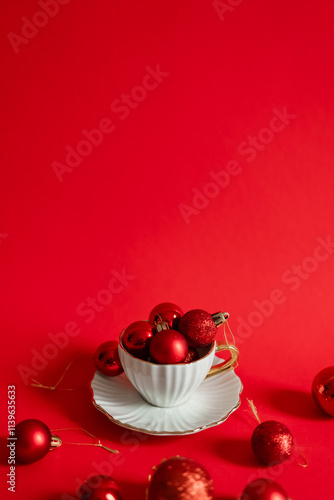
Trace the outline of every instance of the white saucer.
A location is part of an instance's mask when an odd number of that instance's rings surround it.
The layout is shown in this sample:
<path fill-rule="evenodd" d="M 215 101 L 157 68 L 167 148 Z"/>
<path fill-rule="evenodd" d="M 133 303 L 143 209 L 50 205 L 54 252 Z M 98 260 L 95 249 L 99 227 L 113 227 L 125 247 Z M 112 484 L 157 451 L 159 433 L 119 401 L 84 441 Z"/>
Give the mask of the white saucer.
<path fill-rule="evenodd" d="M 92 401 L 96 408 L 104 413 L 110 420 L 119 425 L 126 428 L 148 434 L 157 435 L 179 435 L 192 434 L 220 424 L 226 420 L 230 414 L 240 406 L 240 394 L 242 390 L 242 383 L 232 369 L 205 379 L 188 401 L 180 406 L 171 408 L 162 408 L 153 406 L 145 401 L 132 385 L 124 373 L 116 377 L 107 377 L 97 371 L 91 383 Z M 214 364 L 220 363 L 223 359 L 215 356 Z"/>

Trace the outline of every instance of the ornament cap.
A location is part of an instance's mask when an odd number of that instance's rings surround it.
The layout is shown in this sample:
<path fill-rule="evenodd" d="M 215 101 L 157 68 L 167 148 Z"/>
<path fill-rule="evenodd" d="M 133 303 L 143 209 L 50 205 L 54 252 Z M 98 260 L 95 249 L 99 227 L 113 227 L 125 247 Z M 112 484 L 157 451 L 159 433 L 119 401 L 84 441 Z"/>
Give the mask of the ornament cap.
<path fill-rule="evenodd" d="M 159 322 L 158 324 L 157 322 L 156 328 L 157 332 L 159 332 L 163 330 L 168 330 L 169 328 L 169 326 L 167 322 Z"/>
<path fill-rule="evenodd" d="M 229 316 L 230 316 L 228 312 L 219 312 L 212 314 L 212 318 L 215 323 L 217 327 L 220 326 L 228 320 Z"/>
<path fill-rule="evenodd" d="M 52 434 L 51 437 L 51 439 L 49 451 L 52 451 L 58 448 L 62 445 L 62 441 L 60 437 L 57 435 Z"/>

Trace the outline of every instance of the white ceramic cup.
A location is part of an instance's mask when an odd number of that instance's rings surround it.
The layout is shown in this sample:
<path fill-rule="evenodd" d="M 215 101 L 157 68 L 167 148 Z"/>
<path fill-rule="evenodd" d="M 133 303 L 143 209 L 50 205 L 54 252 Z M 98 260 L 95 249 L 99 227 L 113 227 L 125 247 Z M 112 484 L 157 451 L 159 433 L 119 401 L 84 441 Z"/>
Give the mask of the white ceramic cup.
<path fill-rule="evenodd" d="M 225 370 L 231 369 L 238 359 L 239 353 L 238 349 L 234 346 L 214 342 L 207 347 L 203 356 L 199 359 L 189 363 L 167 364 L 158 364 L 133 357 L 124 347 L 122 341 L 124 330 L 119 337 L 118 351 L 121 363 L 128 378 L 135 388 L 147 402 L 155 406 L 162 407 L 172 407 L 180 405 L 187 401 L 192 394 L 196 390 L 206 377 L 215 375 Z M 229 350 L 231 353 L 231 359 L 211 367 L 216 353 L 222 350 Z"/>

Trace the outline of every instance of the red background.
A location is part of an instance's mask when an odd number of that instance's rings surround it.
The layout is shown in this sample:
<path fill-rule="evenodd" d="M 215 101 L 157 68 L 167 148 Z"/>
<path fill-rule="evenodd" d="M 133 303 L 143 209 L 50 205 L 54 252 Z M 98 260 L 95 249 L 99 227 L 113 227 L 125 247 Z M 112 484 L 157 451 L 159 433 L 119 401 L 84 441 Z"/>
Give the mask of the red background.
<path fill-rule="evenodd" d="M 121 486 L 125 500 L 143 497 L 149 472 L 162 458 L 178 454 L 196 459 L 208 468 L 214 481 L 217 500 L 234 500 L 252 477 L 266 476 L 277 480 L 293 499 L 333 499 L 333 420 L 318 412 L 309 394 L 315 373 L 333 363 L 333 288 L 334 254 L 322 250 L 323 261 L 310 260 L 321 239 L 333 238 L 333 154 L 333 3 L 329 0 L 323 2 L 275 0 L 266 3 L 258 0 L 230 1 L 230 9 L 219 16 L 212 1 L 153 2 L 149 1 L 107 2 L 69 1 L 29 39 L 14 46 L 7 34 L 22 35 L 23 17 L 43 23 L 43 17 L 34 16 L 41 8 L 36 0 L 2 2 L 2 152 L 0 245 L 2 366 L 1 401 L 2 436 L 7 436 L 7 385 L 16 384 L 17 422 L 26 418 L 40 418 L 52 429 L 82 426 L 122 453 L 111 473 Z M 81 331 L 34 377 L 46 385 L 55 383 L 71 359 L 82 352 L 93 352 L 101 342 L 118 337 L 119 332 L 133 320 L 146 319 L 153 305 L 166 300 L 175 302 L 185 309 L 227 310 L 242 355 L 237 372 L 244 385 L 241 408 L 219 426 L 191 436 L 177 437 L 129 436 L 100 413 L 90 404 L 88 388 L 72 392 L 52 392 L 30 387 L 30 375 L 24 382 L 17 367 L 32 367 L 33 349 L 41 353 L 50 340 L 48 334 L 62 332 L 69 321 L 76 322 Z M 74 497 L 77 483 L 97 471 L 93 464 L 115 459 L 99 448 L 65 445 L 36 464 L 16 467 L 17 498 L 59 500 L 65 492 Z M 287 424 L 293 434 L 299 451 L 308 459 L 307 469 L 288 463 L 278 470 L 259 467 L 252 455 L 249 441 L 256 423 L 247 410 L 246 397 L 253 399 L 262 420 L 275 419 Z M 55 161 L 65 164 L 66 146 L 76 147 L 83 138 L 82 129 L 95 129 L 103 118 L 110 118 L 116 128 L 59 182 L 52 165 Z M 178 205 L 192 206 L 195 188 L 203 193 L 211 179 L 209 173 L 223 171 L 230 160 L 237 160 L 241 171 L 186 223 Z M 123 271 L 134 277 L 88 324 L 76 311 L 78 306 L 107 286 L 112 270 Z M 109 106 L 142 83 L 148 68 L 158 67 L 168 75 L 122 120 Z M 237 148 L 259 133 L 268 142 L 252 161 Z M 293 117 L 281 132 L 261 131 L 270 125 L 274 109 L 285 110 Z M 269 307 L 267 316 L 251 314 L 258 309 L 254 303 L 269 299 L 274 289 L 281 289 L 284 303 Z M 63 381 L 63 387 L 85 383 L 90 372 L 77 364 Z M 252 323 L 246 339 L 240 339 L 240 319 Z M 2 450 L 2 489 L 5 496 L 6 450 Z M 303 278 L 293 281 L 293 266 L 304 265 Z M 90 441 L 86 436 L 68 433 L 71 441 Z"/>

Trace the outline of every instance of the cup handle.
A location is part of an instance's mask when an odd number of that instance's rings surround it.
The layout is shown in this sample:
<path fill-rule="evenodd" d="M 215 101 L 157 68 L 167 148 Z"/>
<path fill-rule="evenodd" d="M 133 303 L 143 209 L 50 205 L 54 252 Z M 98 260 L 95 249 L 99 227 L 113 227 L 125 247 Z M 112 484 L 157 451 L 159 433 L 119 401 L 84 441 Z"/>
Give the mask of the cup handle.
<path fill-rule="evenodd" d="M 206 377 L 207 378 L 220 373 L 223 371 L 231 369 L 233 366 L 237 361 L 239 357 L 239 351 L 235 346 L 231 345 L 221 344 L 217 344 L 215 349 L 217 353 L 223 350 L 229 350 L 231 353 L 231 359 L 215 365 L 211 368 Z"/>

